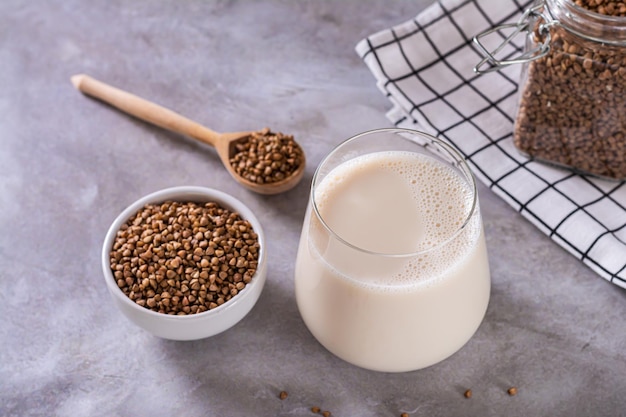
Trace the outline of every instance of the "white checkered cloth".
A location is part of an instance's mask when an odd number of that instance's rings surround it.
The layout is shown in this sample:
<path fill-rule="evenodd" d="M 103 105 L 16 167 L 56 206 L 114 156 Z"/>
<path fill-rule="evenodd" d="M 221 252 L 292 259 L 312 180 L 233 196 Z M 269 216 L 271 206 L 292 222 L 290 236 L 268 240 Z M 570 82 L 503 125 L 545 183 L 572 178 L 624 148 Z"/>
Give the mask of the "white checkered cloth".
<path fill-rule="evenodd" d="M 397 126 L 422 130 L 449 141 L 463 153 L 479 179 L 553 240 L 604 278 L 626 289 L 626 183 L 607 181 L 577 174 L 533 161 L 521 155 L 513 145 L 512 132 L 516 108 L 517 88 L 521 66 L 513 65 L 499 71 L 481 75 L 474 74 L 473 68 L 482 58 L 471 41 L 474 36 L 499 24 L 517 22 L 522 12 L 533 2 L 528 0 L 439 0 L 410 21 L 372 35 L 358 43 L 356 51 L 375 76 L 379 88 L 394 105 L 386 116 Z M 500 54 L 518 54 L 522 49 L 521 40 Z"/>

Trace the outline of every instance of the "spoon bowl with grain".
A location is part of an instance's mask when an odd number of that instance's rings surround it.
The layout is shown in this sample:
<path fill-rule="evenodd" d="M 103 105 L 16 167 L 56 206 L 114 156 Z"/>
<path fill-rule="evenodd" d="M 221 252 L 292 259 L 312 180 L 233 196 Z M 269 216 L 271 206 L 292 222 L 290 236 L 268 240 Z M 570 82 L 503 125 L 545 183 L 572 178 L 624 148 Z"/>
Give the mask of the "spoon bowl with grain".
<path fill-rule="evenodd" d="M 267 195 L 282 193 L 294 187 L 303 177 L 305 165 L 305 156 L 301 147 L 291 136 L 273 132 L 267 128 L 257 131 L 247 131 L 223 133 L 216 132 L 171 110 L 83 74 L 71 76 L 72 85 L 83 93 L 98 99 L 124 112 L 149 123 L 200 141 L 215 148 L 220 159 L 226 169 L 235 180 L 248 189 L 254 192 Z"/>

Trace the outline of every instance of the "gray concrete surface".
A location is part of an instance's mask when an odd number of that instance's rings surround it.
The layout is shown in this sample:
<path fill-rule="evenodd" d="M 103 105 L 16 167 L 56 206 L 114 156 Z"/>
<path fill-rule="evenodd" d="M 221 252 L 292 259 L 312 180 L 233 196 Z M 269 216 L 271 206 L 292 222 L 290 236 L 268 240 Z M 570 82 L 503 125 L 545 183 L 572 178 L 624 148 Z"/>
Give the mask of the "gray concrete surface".
<path fill-rule="evenodd" d="M 405 411 L 411 416 L 626 416 L 626 292 L 603 280 L 549 240 L 484 186 L 480 190 L 493 278 L 492 296 L 486 319 L 473 339 L 453 357 L 428 369 L 400 374 L 377 373 L 353 367 L 332 356 L 310 336 L 299 316 L 293 294 L 294 259 L 311 176 L 322 157 L 340 141 L 357 132 L 390 124 L 383 116 L 389 105 L 352 49 L 362 37 L 414 17 L 430 1 L 283 1 L 9 0 L 0 4 L 0 416 L 314 416 L 309 407 L 316 405 L 338 417 L 398 416 Z M 104 287 L 99 260 L 102 239 L 111 221 L 127 204 L 152 191 L 175 185 L 203 185 L 229 192 L 253 208 L 267 231 L 270 267 L 267 285 L 256 307 L 240 324 L 213 338 L 191 342 L 160 340 L 135 327 L 115 309 Z M 269 127 L 294 134 L 304 147 L 309 161 L 306 177 L 297 188 L 281 196 L 265 197 L 247 192 L 227 176 L 213 150 L 128 117 L 73 90 L 69 76 L 84 72 L 167 106 L 220 131 Z M 519 388 L 516 397 L 505 394 L 510 385 Z M 471 400 L 462 396 L 467 387 L 474 391 Z M 282 389 L 290 394 L 284 401 L 277 397 Z"/>

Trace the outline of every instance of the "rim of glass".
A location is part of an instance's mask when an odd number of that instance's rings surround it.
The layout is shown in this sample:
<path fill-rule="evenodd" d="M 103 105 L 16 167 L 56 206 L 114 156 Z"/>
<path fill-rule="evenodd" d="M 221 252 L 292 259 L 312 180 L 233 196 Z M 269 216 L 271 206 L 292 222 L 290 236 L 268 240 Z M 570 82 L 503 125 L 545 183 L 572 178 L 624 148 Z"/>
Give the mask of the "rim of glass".
<path fill-rule="evenodd" d="M 572 34 L 586 40 L 616 46 L 623 47 L 626 43 L 626 18 L 622 16 L 605 15 L 578 5 L 572 0 L 544 0 L 544 4 L 552 18 L 559 25 Z"/>
<path fill-rule="evenodd" d="M 590 17 L 600 22 L 606 23 L 609 22 L 624 25 L 626 22 L 626 18 L 623 16 L 607 15 L 599 13 L 578 5 L 572 0 L 545 0 L 545 2 L 550 8 L 550 12 L 560 12 L 559 16 L 563 15 L 568 18 L 572 18 L 575 16 L 568 16 L 565 12 L 572 10 L 578 13 L 579 16 Z"/>
<path fill-rule="evenodd" d="M 317 167 L 313 176 L 310 194 L 313 210 L 317 218 L 334 239 L 353 249 L 369 255 L 392 258 L 413 257 L 432 252 L 448 244 L 455 239 L 465 229 L 476 212 L 478 201 L 477 187 L 475 178 L 470 168 L 462 154 L 451 145 L 441 139 L 421 131 L 403 128 L 383 128 L 365 131 L 349 138 L 336 145 L 324 158 Z M 319 177 L 321 168 L 335 152 L 345 145 L 362 137 L 379 133 L 385 133 L 417 135 L 423 137 L 439 146 L 453 158 L 468 180 L 472 197 L 471 205 L 467 215 L 461 225 L 448 237 L 436 245 L 429 248 L 406 253 L 386 253 L 368 250 L 353 244 L 344 239 L 340 236 L 327 224 L 319 211 L 315 197 L 315 192 Z M 411 141 L 410 137 L 404 139 Z M 417 142 L 416 145 L 421 146 Z"/>

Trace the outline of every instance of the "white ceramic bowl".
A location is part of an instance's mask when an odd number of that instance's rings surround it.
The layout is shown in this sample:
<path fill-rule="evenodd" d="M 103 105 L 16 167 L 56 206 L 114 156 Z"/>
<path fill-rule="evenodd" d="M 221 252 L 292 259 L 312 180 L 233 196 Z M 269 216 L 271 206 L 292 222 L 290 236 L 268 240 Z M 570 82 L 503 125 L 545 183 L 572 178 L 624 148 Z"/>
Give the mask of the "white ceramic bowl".
<path fill-rule="evenodd" d="M 259 222 L 252 212 L 241 202 L 228 194 L 209 188 L 189 186 L 180 186 L 157 191 L 136 201 L 126 208 L 114 221 L 107 232 L 102 249 L 102 267 L 106 284 L 115 304 L 125 316 L 138 326 L 159 337 L 176 340 L 192 340 L 210 337 L 230 328 L 244 318 L 256 303 L 265 284 L 267 268 L 264 234 Z M 182 316 L 159 313 L 137 305 L 118 287 L 110 267 L 110 252 L 117 232 L 124 223 L 146 204 L 163 202 L 167 200 L 186 202 L 207 202 L 212 201 L 218 203 L 223 207 L 240 214 L 242 218 L 249 221 L 257 234 L 260 247 L 257 271 L 249 284 L 235 296 L 220 306 L 201 313 Z"/>

